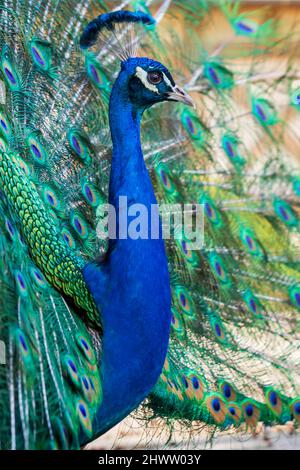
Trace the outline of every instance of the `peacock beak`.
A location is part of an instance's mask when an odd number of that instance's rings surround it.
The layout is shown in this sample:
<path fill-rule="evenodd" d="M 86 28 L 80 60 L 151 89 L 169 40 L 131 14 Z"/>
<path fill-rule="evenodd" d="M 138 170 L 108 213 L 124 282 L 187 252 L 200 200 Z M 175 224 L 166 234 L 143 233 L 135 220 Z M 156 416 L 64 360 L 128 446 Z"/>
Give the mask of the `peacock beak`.
<path fill-rule="evenodd" d="M 168 100 L 172 101 L 181 102 L 195 108 L 195 103 L 190 95 L 189 95 L 181 88 L 177 86 L 174 86 L 172 92 L 168 93 Z"/>

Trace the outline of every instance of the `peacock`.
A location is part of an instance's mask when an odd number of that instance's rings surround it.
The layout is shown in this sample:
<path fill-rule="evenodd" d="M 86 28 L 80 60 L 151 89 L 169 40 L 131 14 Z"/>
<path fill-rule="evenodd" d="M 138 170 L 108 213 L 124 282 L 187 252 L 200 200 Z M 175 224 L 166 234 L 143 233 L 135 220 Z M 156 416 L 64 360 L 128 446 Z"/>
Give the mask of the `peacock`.
<path fill-rule="evenodd" d="M 106 432 L 135 410 L 142 410 L 144 423 L 159 417 L 167 426 L 178 421 L 189 429 L 203 425 L 208 431 L 253 432 L 259 423 L 269 426 L 293 421 L 296 428 L 300 421 L 300 346 L 299 323 L 300 297 L 299 218 L 300 205 L 299 132 L 300 90 L 296 56 L 297 30 L 289 30 L 267 9 L 246 11 L 239 2 L 228 0 L 147 1 L 57 0 L 0 0 L 0 257 L 0 336 L 1 344 L 0 385 L 1 449 L 77 449 Z M 220 34 L 214 21 L 216 13 L 223 17 L 230 31 L 230 39 L 223 38 L 216 49 L 198 33 L 206 25 L 210 38 Z M 170 214 L 172 208 L 182 215 L 190 214 L 191 225 L 202 219 L 196 234 L 202 243 L 195 248 L 192 238 Z M 124 217 L 132 206 L 136 237 L 124 232 Z M 155 237 L 150 222 L 142 230 L 140 214 L 145 209 L 148 215 L 155 207 Z M 165 221 L 169 216 L 172 236 L 164 237 Z M 115 234 L 108 229 L 105 223 L 115 221 Z"/>

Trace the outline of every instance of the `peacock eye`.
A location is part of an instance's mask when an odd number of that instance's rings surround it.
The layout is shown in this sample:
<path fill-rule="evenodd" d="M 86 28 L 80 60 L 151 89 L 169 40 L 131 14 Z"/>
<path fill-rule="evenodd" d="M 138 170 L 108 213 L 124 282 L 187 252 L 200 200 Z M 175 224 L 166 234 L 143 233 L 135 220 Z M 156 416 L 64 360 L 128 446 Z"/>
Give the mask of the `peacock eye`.
<path fill-rule="evenodd" d="M 148 82 L 154 85 L 157 85 L 162 82 L 163 78 L 163 76 L 161 72 L 157 71 L 151 71 L 153 72 L 148 72 L 147 76 Z"/>

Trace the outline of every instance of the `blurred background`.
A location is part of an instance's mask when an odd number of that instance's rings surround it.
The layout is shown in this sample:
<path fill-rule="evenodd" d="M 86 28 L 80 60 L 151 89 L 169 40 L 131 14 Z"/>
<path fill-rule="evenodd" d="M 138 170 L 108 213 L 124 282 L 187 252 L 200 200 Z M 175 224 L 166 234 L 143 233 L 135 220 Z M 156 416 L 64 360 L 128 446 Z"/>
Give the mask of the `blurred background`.
<path fill-rule="evenodd" d="M 258 427 L 252 435 L 238 435 L 225 432 L 212 437 L 202 429 L 189 434 L 181 432 L 180 429 L 174 429 L 171 436 L 162 423 L 154 421 L 149 424 L 145 431 L 145 422 L 129 417 L 117 426 L 107 433 L 88 445 L 86 449 L 98 450 L 103 449 L 201 449 L 205 448 L 222 449 L 300 449 L 300 435 L 294 431 L 293 425 L 289 424 L 269 429 Z M 264 21 L 271 17 L 278 19 L 278 27 L 283 28 L 286 32 L 299 30 L 295 47 L 299 49 L 300 43 L 300 0 L 246 0 L 241 2 L 243 10 L 257 14 L 258 21 Z M 232 40 L 232 30 L 227 20 L 218 8 L 212 8 L 208 21 L 200 22 L 195 21 L 194 27 L 206 50 L 215 51 L 223 44 Z M 181 3 L 181 8 L 185 1 L 176 0 L 171 8 L 171 14 L 166 15 L 159 27 L 163 30 L 174 31 L 178 34 L 187 50 L 194 54 L 193 46 L 188 39 L 181 16 L 180 10 L 177 9 L 176 4 Z M 269 62 L 262 64 L 262 71 L 284 67 L 284 59 L 285 51 L 283 46 L 278 49 L 270 51 L 270 60 L 272 67 Z M 248 47 L 244 37 L 240 36 L 231 46 L 226 48 L 226 53 L 232 60 L 238 47 L 240 52 Z M 162 0 L 158 0 L 150 5 L 153 11 L 160 7 Z M 243 66 L 247 67 L 246 61 L 252 59 L 245 54 Z M 168 42 L 168 37 L 162 38 Z M 298 52 L 295 61 L 300 56 Z M 218 4 L 217 0 L 212 3 Z"/>

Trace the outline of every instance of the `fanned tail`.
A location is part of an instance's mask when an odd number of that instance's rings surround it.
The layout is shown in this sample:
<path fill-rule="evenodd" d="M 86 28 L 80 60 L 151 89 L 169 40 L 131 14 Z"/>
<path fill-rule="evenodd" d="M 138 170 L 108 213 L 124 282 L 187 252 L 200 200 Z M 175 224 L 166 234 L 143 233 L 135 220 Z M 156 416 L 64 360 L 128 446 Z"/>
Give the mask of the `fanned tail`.
<path fill-rule="evenodd" d="M 174 72 L 199 103 L 197 111 L 167 107 L 150 110 L 143 125 L 144 154 L 160 201 L 169 204 L 201 204 L 205 226 L 205 243 L 200 250 L 190 249 L 191 240 L 184 236 L 168 243 L 173 299 L 172 333 L 168 355 L 161 378 L 146 404 L 154 416 L 200 422 L 223 428 L 245 425 L 253 429 L 259 420 L 269 424 L 284 423 L 292 418 L 298 424 L 300 415 L 299 380 L 299 331 L 300 283 L 298 246 L 300 178 L 298 157 L 299 143 L 299 77 L 293 62 L 295 37 L 265 11 L 250 13 L 239 10 L 239 2 L 163 1 L 156 18 L 161 21 L 168 6 L 170 22 L 180 15 L 185 19 L 184 44 L 180 34 L 166 31 L 164 22 L 146 36 L 140 36 L 144 53 L 167 57 Z M 5 342 L 8 364 L 0 369 L 1 401 L 1 448 L 74 448 L 93 436 L 93 418 L 101 404 L 101 379 L 96 365 L 101 355 L 99 319 L 81 277 L 82 262 L 106 252 L 107 242 L 97 238 L 98 206 L 107 200 L 111 149 L 107 119 L 108 96 L 118 63 L 108 48 L 104 56 L 79 52 L 79 36 L 90 20 L 112 6 L 92 0 L 23 1 L 2 0 L 0 15 L 1 75 L 5 97 L 0 109 L 0 169 L 9 163 L 17 193 L 15 207 L 0 194 L 0 235 L 1 341 Z M 215 14 L 224 15 L 233 38 L 210 48 L 210 39 L 216 31 Z M 28 210 L 27 203 L 35 199 L 43 224 Z M 208 27 L 208 36 L 199 42 L 198 24 Z M 51 265 L 39 250 L 42 242 L 51 253 Z M 152 1 L 130 3 L 145 10 L 152 5 Z M 6 171 L 1 171 L 1 185 L 8 184 Z M 162 46 L 168 36 L 172 39 L 172 47 Z M 129 7 L 126 0 L 113 8 Z M 51 239 L 42 233 L 45 228 L 51 232 Z"/>

